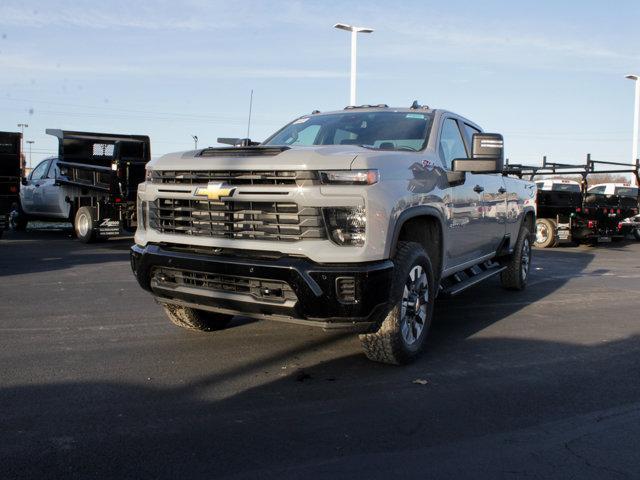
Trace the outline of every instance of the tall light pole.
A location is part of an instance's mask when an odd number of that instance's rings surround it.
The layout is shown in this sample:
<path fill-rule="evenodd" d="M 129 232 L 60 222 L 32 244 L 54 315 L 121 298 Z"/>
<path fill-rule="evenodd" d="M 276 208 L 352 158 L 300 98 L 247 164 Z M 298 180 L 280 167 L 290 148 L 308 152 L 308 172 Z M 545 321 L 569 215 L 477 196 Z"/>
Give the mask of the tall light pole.
<path fill-rule="evenodd" d="M 350 105 L 356 105 L 356 70 L 357 42 L 357 33 L 371 33 L 375 30 L 367 27 L 360 27 L 339 23 L 334 25 L 335 28 L 351 32 L 351 67 L 350 90 Z"/>
<path fill-rule="evenodd" d="M 20 147 L 21 153 L 23 150 L 23 143 L 24 133 L 24 129 L 29 127 L 29 125 L 25 123 L 18 123 L 17 125 L 21 130 L 21 143 Z"/>
<path fill-rule="evenodd" d="M 633 135 L 632 158 L 632 162 L 635 162 L 639 158 L 638 153 L 638 144 L 640 133 L 640 78 L 638 75 L 628 74 L 625 78 L 635 81 L 635 95 L 634 118 Z"/>
<path fill-rule="evenodd" d="M 196 135 L 192 135 L 192 137 L 194 141 L 194 149 L 197 150 L 198 138 Z"/>
<path fill-rule="evenodd" d="M 32 166 L 32 146 L 34 142 L 33 140 L 30 140 L 26 142 L 29 144 L 29 167 L 27 168 L 31 168 Z"/>

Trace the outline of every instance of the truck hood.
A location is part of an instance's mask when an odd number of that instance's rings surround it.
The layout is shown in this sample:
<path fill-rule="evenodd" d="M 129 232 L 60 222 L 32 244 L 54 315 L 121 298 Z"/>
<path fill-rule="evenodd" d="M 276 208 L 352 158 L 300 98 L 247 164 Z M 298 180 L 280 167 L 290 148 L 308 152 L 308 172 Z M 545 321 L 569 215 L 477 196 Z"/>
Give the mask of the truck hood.
<path fill-rule="evenodd" d="M 334 145 L 330 146 L 294 147 L 275 154 L 260 153 L 261 148 L 255 148 L 255 152 L 243 153 L 246 149 L 223 148 L 208 150 L 216 153 L 213 157 L 206 154 L 208 149 L 171 153 L 155 159 L 148 163 L 148 167 L 157 170 L 310 170 L 333 169 L 349 169 L 356 157 L 360 154 L 365 154 L 369 150 L 353 145 Z"/>

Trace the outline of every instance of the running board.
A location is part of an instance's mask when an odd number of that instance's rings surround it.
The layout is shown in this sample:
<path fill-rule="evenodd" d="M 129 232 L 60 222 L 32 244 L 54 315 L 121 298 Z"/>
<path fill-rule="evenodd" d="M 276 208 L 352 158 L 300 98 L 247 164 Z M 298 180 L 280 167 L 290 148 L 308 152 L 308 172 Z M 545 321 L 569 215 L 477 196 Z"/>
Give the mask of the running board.
<path fill-rule="evenodd" d="M 469 268 L 455 274 L 443 280 L 441 287 L 440 295 L 449 296 L 453 296 L 480 282 L 500 273 L 508 267 L 489 261 Z"/>

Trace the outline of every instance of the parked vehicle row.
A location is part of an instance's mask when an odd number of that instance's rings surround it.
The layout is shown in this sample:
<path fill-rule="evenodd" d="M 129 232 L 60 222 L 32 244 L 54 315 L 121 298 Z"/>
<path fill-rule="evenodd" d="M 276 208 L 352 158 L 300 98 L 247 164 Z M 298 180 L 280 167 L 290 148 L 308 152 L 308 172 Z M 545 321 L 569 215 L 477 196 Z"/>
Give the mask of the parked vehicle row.
<path fill-rule="evenodd" d="M 509 173 L 536 180 L 536 185 L 538 189 L 536 233 L 536 246 L 544 248 L 556 246 L 560 242 L 589 243 L 595 244 L 620 240 L 632 233 L 639 239 L 640 235 L 636 219 L 639 213 L 639 199 L 638 188 L 628 183 L 604 183 L 588 186 L 591 176 L 606 172 L 596 170 L 598 166 L 605 165 L 609 168 L 606 173 L 625 173 L 634 175 L 640 185 L 640 163 L 633 166 L 626 164 L 593 160 L 588 155 L 586 164 L 580 165 L 557 164 L 543 160 L 543 165 L 538 167 L 518 165 L 507 166 Z M 564 178 L 544 178 L 559 175 L 577 175 L 581 177 L 581 182 Z"/>
<path fill-rule="evenodd" d="M 544 162 L 542 167 L 504 164 L 503 136 L 484 132 L 478 125 L 455 113 L 414 104 L 408 109 L 366 105 L 299 117 L 259 144 L 248 139 L 219 138 L 232 146 L 173 153 L 151 160 L 149 137 L 49 130 L 59 141 L 59 155 L 42 161 L 20 185 L 18 207 L 11 218 L 17 229 L 24 229 L 30 219 L 72 221 L 77 237 L 84 242 L 135 231 L 135 244 L 131 250 L 131 266 L 140 286 L 151 294 L 174 324 L 192 330 L 212 331 L 225 328 L 236 315 L 356 331 L 368 359 L 397 365 L 409 362 L 422 351 L 433 316 L 436 297 L 452 296 L 498 274 L 504 288 L 519 291 L 527 286 L 533 245 L 552 246 L 562 240 L 605 242 L 639 229 L 638 189 L 627 184 L 587 184 L 598 163 L 618 167 L 614 172 L 634 172 L 640 184 L 639 165 L 622 171 L 619 163 L 591 161 L 580 167 Z M 560 174 L 580 174 L 582 182 L 547 177 Z M 12 177 L 16 189 L 10 191 L 17 200 L 17 176 Z"/>

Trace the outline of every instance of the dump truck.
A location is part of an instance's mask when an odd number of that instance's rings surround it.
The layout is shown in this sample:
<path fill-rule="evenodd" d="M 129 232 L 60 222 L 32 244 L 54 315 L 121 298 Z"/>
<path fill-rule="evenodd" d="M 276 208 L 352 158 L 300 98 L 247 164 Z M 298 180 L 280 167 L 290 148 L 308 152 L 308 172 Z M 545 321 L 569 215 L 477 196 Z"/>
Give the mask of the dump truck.
<path fill-rule="evenodd" d="M 19 229 L 25 229 L 29 220 L 68 221 L 72 223 L 78 240 L 86 243 L 125 234 L 133 234 L 137 225 L 136 202 L 138 184 L 144 181 L 145 166 L 150 159 L 150 141 L 148 136 L 81 132 L 46 129 L 47 133 L 58 138 L 58 155 L 44 160 L 35 167 L 29 176 L 23 179 L 20 191 L 20 211 L 15 223 Z"/>

